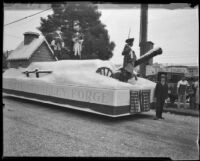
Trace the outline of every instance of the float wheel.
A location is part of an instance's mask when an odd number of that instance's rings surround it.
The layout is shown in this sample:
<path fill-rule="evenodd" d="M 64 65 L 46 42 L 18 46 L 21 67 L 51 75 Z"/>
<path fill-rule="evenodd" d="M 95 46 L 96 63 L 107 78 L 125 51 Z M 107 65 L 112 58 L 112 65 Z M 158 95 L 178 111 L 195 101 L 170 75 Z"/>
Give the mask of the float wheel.
<path fill-rule="evenodd" d="M 111 71 L 112 70 L 106 67 L 101 67 L 97 69 L 96 73 L 98 73 L 105 76 L 112 77 L 113 76 L 113 72 Z"/>

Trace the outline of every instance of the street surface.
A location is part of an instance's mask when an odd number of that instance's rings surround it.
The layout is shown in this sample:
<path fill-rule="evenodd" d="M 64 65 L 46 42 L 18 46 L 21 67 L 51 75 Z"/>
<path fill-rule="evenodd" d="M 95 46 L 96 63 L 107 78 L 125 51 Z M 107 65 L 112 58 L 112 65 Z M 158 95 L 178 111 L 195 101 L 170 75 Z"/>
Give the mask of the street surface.
<path fill-rule="evenodd" d="M 137 115 L 119 118 L 111 118 L 74 110 L 72 110 L 56 106 L 45 104 L 9 97 L 4 97 L 2 102 L 6 105 L 3 109 L 3 156 L 97 156 L 136 157 L 169 157 L 173 159 L 184 159 L 188 160 L 195 159 L 195 160 L 199 159 L 199 151 L 197 143 L 197 139 L 199 131 L 199 118 L 197 117 L 175 115 L 175 114 L 164 113 L 165 120 L 153 120 L 155 112 L 152 109 L 152 111 Z"/>

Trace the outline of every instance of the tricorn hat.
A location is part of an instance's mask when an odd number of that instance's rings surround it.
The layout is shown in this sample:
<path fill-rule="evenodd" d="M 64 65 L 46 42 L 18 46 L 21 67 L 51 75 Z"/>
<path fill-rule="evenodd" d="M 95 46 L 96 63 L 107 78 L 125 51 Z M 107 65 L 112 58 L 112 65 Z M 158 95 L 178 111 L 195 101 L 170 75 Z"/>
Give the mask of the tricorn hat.
<path fill-rule="evenodd" d="M 132 43 L 134 40 L 134 38 L 128 38 L 128 40 L 127 38 L 125 42 L 128 43 Z"/>

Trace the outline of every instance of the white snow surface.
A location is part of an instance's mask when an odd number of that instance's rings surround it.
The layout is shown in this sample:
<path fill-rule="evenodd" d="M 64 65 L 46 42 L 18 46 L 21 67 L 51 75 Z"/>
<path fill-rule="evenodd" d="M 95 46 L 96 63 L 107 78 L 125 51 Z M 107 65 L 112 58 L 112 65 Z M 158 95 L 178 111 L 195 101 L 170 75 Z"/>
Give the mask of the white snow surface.
<path fill-rule="evenodd" d="M 153 93 L 153 91 L 155 87 L 155 83 L 143 78 L 138 77 L 137 81 L 133 78 L 129 80 L 129 83 L 121 82 L 118 80 L 105 76 L 96 73 L 96 70 L 100 67 L 106 67 L 110 68 L 114 73 L 116 70 L 115 66 L 110 61 L 94 60 L 61 60 L 63 61 L 47 62 L 36 62 L 32 63 L 29 67 L 25 68 L 21 68 L 17 69 L 11 68 L 5 71 L 3 75 L 3 78 L 14 78 L 18 80 L 22 79 L 26 81 L 40 82 L 44 82 L 51 83 L 59 85 L 69 85 L 82 86 L 98 88 L 115 89 L 132 89 L 136 90 L 147 89 L 151 89 Z M 37 78 L 36 79 L 35 74 L 30 74 L 30 77 L 25 77 L 27 76 L 21 72 L 28 70 L 29 71 L 35 70 L 36 68 L 40 70 L 47 70 L 54 71 L 50 74 L 41 74 L 41 78 Z"/>
<path fill-rule="evenodd" d="M 8 60 L 16 60 L 25 59 L 29 59 L 32 55 L 40 46 L 43 42 L 45 42 L 53 55 L 53 52 L 49 46 L 45 38 L 41 35 L 39 38 L 35 38 L 30 44 L 24 45 L 24 41 L 22 41 L 16 49 L 8 56 Z"/>

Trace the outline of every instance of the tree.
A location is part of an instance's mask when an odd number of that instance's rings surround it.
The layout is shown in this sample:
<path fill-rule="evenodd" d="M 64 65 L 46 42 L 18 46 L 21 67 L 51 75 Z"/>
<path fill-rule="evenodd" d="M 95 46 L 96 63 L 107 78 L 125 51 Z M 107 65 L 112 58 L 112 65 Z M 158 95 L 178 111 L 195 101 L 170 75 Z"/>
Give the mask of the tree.
<path fill-rule="evenodd" d="M 41 26 L 38 28 L 43 34 L 46 38 L 48 42 L 52 42 L 52 37 L 51 33 L 55 32 L 58 27 L 61 27 L 61 29 L 65 45 L 70 51 L 70 54 L 73 55 L 73 47 L 72 36 L 75 32 L 73 27 L 74 21 L 80 21 L 81 31 L 84 36 L 82 55 L 82 59 L 94 59 L 98 58 L 103 60 L 107 60 L 113 56 L 112 52 L 115 46 L 115 42 L 111 42 L 109 37 L 108 32 L 105 28 L 105 25 L 101 23 L 100 18 L 101 14 L 98 10 L 97 6 L 95 4 L 88 2 L 66 2 L 68 3 L 56 4 L 52 4 L 53 14 L 48 16 L 47 18 L 41 18 Z"/>

